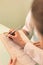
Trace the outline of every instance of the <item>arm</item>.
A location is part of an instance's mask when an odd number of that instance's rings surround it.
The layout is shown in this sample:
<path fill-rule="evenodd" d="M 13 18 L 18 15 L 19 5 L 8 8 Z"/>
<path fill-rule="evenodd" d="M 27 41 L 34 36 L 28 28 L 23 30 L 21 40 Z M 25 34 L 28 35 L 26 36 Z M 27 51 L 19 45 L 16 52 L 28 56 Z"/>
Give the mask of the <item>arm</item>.
<path fill-rule="evenodd" d="M 32 19 L 31 10 L 30 10 L 26 18 L 25 24 L 22 29 L 23 31 L 26 35 L 27 36 L 31 37 L 33 33 L 34 26 L 33 25 Z"/>
<path fill-rule="evenodd" d="M 26 21 L 24 27 L 21 29 L 27 36 L 31 34 L 29 33 L 31 33 L 33 29 L 31 21 L 31 13 L 30 11 L 27 17 L 26 16 Z M 21 46 L 22 47 L 24 47 L 26 43 L 25 42 L 20 36 L 18 31 L 17 30 L 14 34 L 16 35 L 10 35 L 9 33 L 8 37 L 13 39 L 14 41 L 15 42 Z"/>

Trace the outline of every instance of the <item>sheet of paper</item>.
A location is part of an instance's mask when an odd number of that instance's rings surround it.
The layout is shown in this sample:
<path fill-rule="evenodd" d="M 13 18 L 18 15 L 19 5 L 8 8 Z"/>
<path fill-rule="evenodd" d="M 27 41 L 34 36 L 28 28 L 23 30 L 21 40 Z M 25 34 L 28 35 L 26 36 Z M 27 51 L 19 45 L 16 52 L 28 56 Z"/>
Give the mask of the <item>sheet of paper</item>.
<path fill-rule="evenodd" d="M 16 65 L 35 65 L 35 63 L 29 56 L 25 54 L 23 49 L 20 48 L 22 47 L 17 46 L 19 45 L 14 44 L 14 42 L 10 40 L 10 39 L 3 35 L 0 36 L 1 40 L 6 48 L 10 55 L 10 56 L 14 57 L 15 55 L 17 57 L 17 61 L 18 61 Z"/>

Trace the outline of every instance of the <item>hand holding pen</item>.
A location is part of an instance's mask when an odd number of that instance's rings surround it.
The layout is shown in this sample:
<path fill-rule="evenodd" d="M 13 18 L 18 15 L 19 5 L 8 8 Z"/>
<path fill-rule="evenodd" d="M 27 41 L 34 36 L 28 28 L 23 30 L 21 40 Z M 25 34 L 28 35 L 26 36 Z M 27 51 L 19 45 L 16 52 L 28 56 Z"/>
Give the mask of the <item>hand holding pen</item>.
<path fill-rule="evenodd" d="M 8 34 L 15 35 L 15 32 L 21 28 L 23 26 L 21 26 L 17 27 L 14 31 L 14 29 L 11 29 Z"/>
<path fill-rule="evenodd" d="M 10 38 L 16 43 L 22 47 L 24 47 L 25 43 L 21 37 L 18 31 L 17 30 L 21 28 L 19 27 L 15 30 L 10 30 L 9 34 L 8 32 L 8 37 Z"/>

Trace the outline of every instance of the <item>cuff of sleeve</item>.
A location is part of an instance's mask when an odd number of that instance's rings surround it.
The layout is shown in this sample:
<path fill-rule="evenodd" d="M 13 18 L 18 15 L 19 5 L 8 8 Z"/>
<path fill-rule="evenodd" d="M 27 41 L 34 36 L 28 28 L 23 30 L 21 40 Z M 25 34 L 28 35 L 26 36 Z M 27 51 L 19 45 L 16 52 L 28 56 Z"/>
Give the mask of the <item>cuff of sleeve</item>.
<path fill-rule="evenodd" d="M 24 48 L 24 50 L 25 54 L 29 55 L 32 59 L 40 65 L 43 65 L 43 57 L 42 59 L 43 55 L 42 57 L 43 53 L 42 50 L 39 48 L 30 43 L 27 43 Z"/>
<path fill-rule="evenodd" d="M 28 33 L 28 29 L 25 25 L 22 29 L 26 30 Z"/>
<path fill-rule="evenodd" d="M 27 42 L 24 48 L 24 51 L 27 55 L 28 53 L 28 46 L 29 44 Z"/>

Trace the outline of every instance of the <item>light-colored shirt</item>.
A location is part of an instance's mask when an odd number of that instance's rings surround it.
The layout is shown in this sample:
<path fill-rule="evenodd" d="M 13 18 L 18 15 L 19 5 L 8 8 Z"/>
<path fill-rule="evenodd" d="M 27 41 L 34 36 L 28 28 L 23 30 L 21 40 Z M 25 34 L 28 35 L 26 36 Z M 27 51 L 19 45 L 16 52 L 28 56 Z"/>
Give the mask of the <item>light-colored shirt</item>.
<path fill-rule="evenodd" d="M 39 48 L 28 42 L 28 44 L 27 42 L 24 48 L 25 53 L 28 55 L 34 60 L 38 63 L 40 64 L 38 65 L 43 65 L 43 50 L 42 50 Z M 32 23 L 31 19 L 32 15 L 31 17 L 32 13 L 31 10 L 30 10 L 26 18 L 26 21 L 24 26 L 23 29 L 30 33 L 34 32 L 32 33 L 34 33 L 31 39 L 32 42 L 36 42 L 40 40 L 39 39 L 37 35 L 37 32 Z"/>
<path fill-rule="evenodd" d="M 40 65 L 43 65 L 43 50 L 37 47 L 30 43 L 27 43 L 24 48 L 25 53 L 28 55 L 35 61 Z"/>
<path fill-rule="evenodd" d="M 36 42 L 39 41 L 39 40 L 36 30 L 33 25 L 33 21 L 31 20 L 32 14 L 31 10 L 30 10 L 26 18 L 25 24 L 23 28 L 25 30 L 31 35 L 33 33 L 31 40 L 32 42 Z"/>

